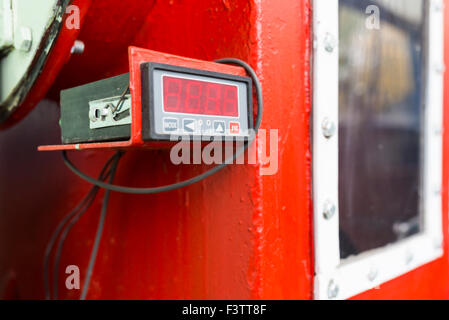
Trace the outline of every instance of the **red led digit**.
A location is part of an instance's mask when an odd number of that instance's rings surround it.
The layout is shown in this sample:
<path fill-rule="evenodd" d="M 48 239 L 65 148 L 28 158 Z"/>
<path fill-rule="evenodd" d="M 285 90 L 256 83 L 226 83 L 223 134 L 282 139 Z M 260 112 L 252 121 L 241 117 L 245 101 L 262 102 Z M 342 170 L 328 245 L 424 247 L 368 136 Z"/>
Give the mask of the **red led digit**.
<path fill-rule="evenodd" d="M 178 112 L 180 107 L 181 101 L 181 92 L 182 80 L 178 78 L 168 77 L 164 77 L 164 110 L 172 112 Z"/>
<path fill-rule="evenodd" d="M 238 114 L 237 90 L 237 88 L 233 86 L 225 86 L 225 91 L 223 105 L 223 115 L 232 116 L 237 116 Z"/>
<path fill-rule="evenodd" d="M 186 85 L 186 95 L 184 107 L 186 113 L 199 113 L 200 107 L 201 107 L 200 103 L 201 91 L 201 84 L 199 81 L 189 80 L 184 80 Z"/>
<path fill-rule="evenodd" d="M 163 77 L 164 110 L 168 112 L 194 114 L 212 115 L 232 117 L 238 117 L 238 95 L 236 86 L 212 82 L 167 76 Z"/>
<path fill-rule="evenodd" d="M 206 101 L 206 105 L 205 110 L 206 114 L 220 114 L 220 110 L 219 108 L 220 104 L 221 90 L 221 86 L 218 84 L 211 83 L 207 83 Z"/>

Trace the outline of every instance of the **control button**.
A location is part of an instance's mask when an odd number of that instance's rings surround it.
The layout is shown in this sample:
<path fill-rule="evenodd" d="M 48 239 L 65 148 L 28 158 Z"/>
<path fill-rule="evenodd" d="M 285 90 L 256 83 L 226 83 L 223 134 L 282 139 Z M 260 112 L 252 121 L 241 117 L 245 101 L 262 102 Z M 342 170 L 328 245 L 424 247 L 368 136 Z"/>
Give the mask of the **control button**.
<path fill-rule="evenodd" d="M 164 132 L 170 132 L 168 133 L 175 132 L 178 130 L 178 119 L 172 118 L 163 118 L 163 128 Z"/>
<path fill-rule="evenodd" d="M 220 134 L 224 134 L 225 132 L 225 122 L 223 121 L 214 121 L 214 132 Z"/>
<path fill-rule="evenodd" d="M 240 123 L 238 122 L 231 122 L 229 123 L 230 133 L 233 134 L 239 134 L 240 132 Z"/>
<path fill-rule="evenodd" d="M 183 119 L 183 126 L 184 132 L 193 133 L 195 132 L 195 120 L 191 119 Z"/>

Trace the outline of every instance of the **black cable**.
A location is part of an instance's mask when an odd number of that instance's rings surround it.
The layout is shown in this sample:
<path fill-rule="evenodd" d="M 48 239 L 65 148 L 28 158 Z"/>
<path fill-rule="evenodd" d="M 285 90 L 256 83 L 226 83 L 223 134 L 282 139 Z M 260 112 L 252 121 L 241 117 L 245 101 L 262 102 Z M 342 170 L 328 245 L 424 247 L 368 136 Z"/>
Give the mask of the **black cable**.
<path fill-rule="evenodd" d="M 72 228 L 91 206 L 95 199 L 99 189 L 96 185 L 93 195 L 83 209 L 81 210 L 74 216 L 72 218 L 61 233 L 58 243 L 56 247 L 56 251 L 54 260 L 53 277 L 53 299 L 56 300 L 58 299 L 58 282 L 59 268 L 60 260 L 64 243 L 69 233 Z M 104 175 L 100 180 L 108 179 L 111 173 L 112 167 L 111 170 Z M 111 159 L 116 159 L 118 155 L 117 154 Z"/>
<path fill-rule="evenodd" d="M 196 183 L 213 175 L 225 167 L 230 163 L 232 163 L 248 148 L 250 143 L 254 140 L 255 135 L 244 143 L 243 147 L 235 152 L 231 158 L 225 160 L 223 164 L 218 165 L 199 175 L 184 181 L 165 186 L 148 188 L 137 188 L 121 186 L 103 182 L 89 176 L 82 172 L 73 165 L 68 158 L 66 151 L 61 152 L 65 163 L 71 171 L 83 179 L 95 185 L 108 190 L 124 193 L 137 194 L 151 194 L 160 193 L 182 188 Z M 239 65 L 245 69 L 252 79 L 256 90 L 256 93 L 258 108 L 254 129 L 257 134 L 261 124 L 263 112 L 263 101 L 261 85 L 254 70 L 246 63 L 238 59 L 233 58 L 219 59 L 215 62 L 221 63 Z"/>
<path fill-rule="evenodd" d="M 237 65 L 243 67 L 252 79 L 256 90 L 256 97 L 258 106 L 258 110 L 255 124 L 255 128 L 256 134 L 260 127 L 262 119 L 263 111 L 263 101 L 262 90 L 261 85 L 257 76 L 255 72 L 250 65 L 243 61 L 235 58 L 224 58 L 215 61 L 215 62 L 225 64 L 232 64 Z"/>
<path fill-rule="evenodd" d="M 80 299 L 85 301 L 89 287 L 90 281 L 93 271 L 93 270 L 98 252 L 99 246 L 106 217 L 108 204 L 110 195 L 110 190 L 106 190 L 105 193 L 101 212 L 98 226 L 90 258 L 82 291 Z M 109 179 L 109 183 L 112 183 L 115 175 L 118 164 L 122 154 L 120 153 L 118 157 L 115 160 L 111 167 L 111 173 Z"/>
<path fill-rule="evenodd" d="M 78 214 L 73 217 L 61 233 L 58 243 L 56 247 L 56 251 L 54 260 L 53 273 L 53 299 L 56 300 L 58 299 L 58 290 L 59 270 L 60 260 L 64 243 L 67 236 L 70 231 L 75 223 L 79 220 L 90 207 L 94 201 L 98 192 L 99 188 L 97 186 L 95 191 L 86 204 L 83 209 L 78 212 Z"/>
<path fill-rule="evenodd" d="M 63 218 L 54 231 L 46 247 L 44 254 L 43 265 L 45 297 L 47 300 L 51 298 L 50 286 L 49 281 L 49 265 L 51 252 L 60 232 L 63 229 L 64 225 L 89 203 L 91 198 L 95 198 L 96 195 L 99 189 L 97 186 L 93 186 L 89 191 L 87 195 L 80 201 L 76 207 Z M 113 155 L 107 162 L 102 169 L 98 179 L 102 180 L 106 179 L 109 174 L 110 173 L 106 172 L 112 162 L 117 155 Z"/>

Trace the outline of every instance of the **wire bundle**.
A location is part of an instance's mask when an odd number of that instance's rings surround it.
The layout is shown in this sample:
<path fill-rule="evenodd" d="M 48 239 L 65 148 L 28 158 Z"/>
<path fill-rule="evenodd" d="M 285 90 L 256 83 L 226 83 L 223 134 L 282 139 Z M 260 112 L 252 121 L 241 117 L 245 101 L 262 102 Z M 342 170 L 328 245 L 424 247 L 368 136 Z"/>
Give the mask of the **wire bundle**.
<path fill-rule="evenodd" d="M 80 201 L 76 207 L 63 218 L 54 231 L 45 249 L 43 264 L 44 276 L 45 299 L 49 300 L 51 297 L 49 270 L 50 264 L 50 255 L 55 244 L 58 239 L 54 261 L 53 274 L 53 299 L 58 299 L 58 277 L 59 265 L 64 243 L 71 229 L 84 214 L 93 203 L 97 195 L 100 188 L 96 186 L 93 186 L 85 197 Z M 122 155 L 122 152 L 117 152 L 108 160 L 102 169 L 99 178 L 102 181 L 108 179 L 111 183 L 115 174 L 118 163 Z M 109 196 L 109 190 L 107 190 L 104 198 L 100 223 L 101 226 L 104 222 L 104 216 L 106 212 Z M 91 273 L 88 272 L 81 297 L 86 296 Z M 95 243 L 98 242 L 96 237 Z M 89 268 L 92 264 L 90 261 Z"/>

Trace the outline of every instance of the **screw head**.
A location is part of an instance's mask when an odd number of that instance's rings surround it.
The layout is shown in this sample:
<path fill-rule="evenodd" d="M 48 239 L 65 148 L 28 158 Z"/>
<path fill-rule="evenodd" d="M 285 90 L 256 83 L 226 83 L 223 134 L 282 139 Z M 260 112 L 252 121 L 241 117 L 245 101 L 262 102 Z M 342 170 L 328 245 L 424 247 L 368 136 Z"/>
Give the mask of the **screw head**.
<path fill-rule="evenodd" d="M 100 109 L 100 113 L 102 120 L 104 120 L 112 110 L 113 106 L 112 104 L 107 104 L 106 106 Z"/>
<path fill-rule="evenodd" d="M 329 283 L 328 288 L 328 298 L 330 299 L 334 299 L 338 296 L 339 292 L 339 287 L 337 283 L 333 280 L 332 279 Z"/>
<path fill-rule="evenodd" d="M 20 29 L 18 37 L 18 45 L 17 49 L 24 52 L 29 52 L 31 49 L 33 40 L 32 36 L 32 32 L 31 28 L 27 27 L 20 27 Z"/>
<path fill-rule="evenodd" d="M 325 118 L 322 123 L 322 130 L 324 137 L 328 138 L 328 139 L 330 138 L 335 134 L 336 130 L 336 126 L 334 122 L 328 118 Z"/>
<path fill-rule="evenodd" d="M 323 205 L 323 215 L 326 220 L 330 220 L 335 214 L 336 212 L 336 208 L 335 204 L 331 201 L 330 200 L 326 200 Z"/>
<path fill-rule="evenodd" d="M 76 40 L 73 45 L 71 49 L 71 54 L 81 54 L 83 53 L 85 49 L 85 45 L 83 41 L 77 40 Z"/>

